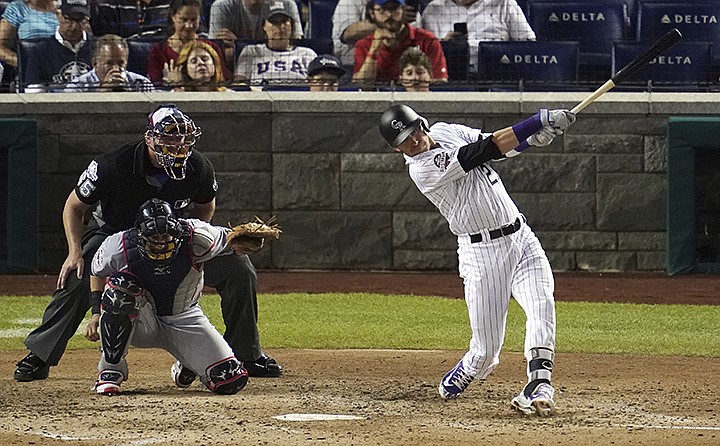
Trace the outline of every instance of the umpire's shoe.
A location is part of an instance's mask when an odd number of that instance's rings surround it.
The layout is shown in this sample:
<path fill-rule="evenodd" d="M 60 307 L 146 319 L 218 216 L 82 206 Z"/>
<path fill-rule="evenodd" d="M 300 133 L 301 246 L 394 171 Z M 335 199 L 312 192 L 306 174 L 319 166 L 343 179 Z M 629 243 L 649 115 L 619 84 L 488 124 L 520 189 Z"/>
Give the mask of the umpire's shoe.
<path fill-rule="evenodd" d="M 264 353 L 262 353 L 261 357 L 253 361 L 242 361 L 244 367 L 247 371 L 250 377 L 278 377 L 282 375 L 284 369 L 275 360 Z"/>
<path fill-rule="evenodd" d="M 17 368 L 14 373 L 13 378 L 19 382 L 27 382 L 49 378 L 49 366 L 33 352 L 31 352 L 16 364 Z"/>

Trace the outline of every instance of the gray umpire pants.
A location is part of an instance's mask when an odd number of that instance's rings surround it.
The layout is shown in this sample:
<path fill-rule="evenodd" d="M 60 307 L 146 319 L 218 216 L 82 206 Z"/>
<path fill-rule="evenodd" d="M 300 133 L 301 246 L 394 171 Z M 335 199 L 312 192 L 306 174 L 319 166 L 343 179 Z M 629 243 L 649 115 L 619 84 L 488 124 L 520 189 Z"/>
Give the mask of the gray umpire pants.
<path fill-rule="evenodd" d="M 224 337 L 240 361 L 252 361 L 262 356 L 257 325 L 256 271 L 247 255 L 227 255 L 214 258 L 204 264 L 205 284 L 216 289 L 221 297 L 221 309 L 226 328 Z M 65 350 L 70 339 L 76 332 L 91 306 L 89 288 L 89 280 L 92 258 L 101 244 L 110 234 L 101 229 L 85 236 L 83 251 L 85 265 L 83 277 L 79 280 L 73 270 L 66 281 L 65 288 L 55 290 L 51 300 L 43 315 L 42 323 L 27 336 L 24 342 L 26 347 L 51 366 L 57 365 Z"/>

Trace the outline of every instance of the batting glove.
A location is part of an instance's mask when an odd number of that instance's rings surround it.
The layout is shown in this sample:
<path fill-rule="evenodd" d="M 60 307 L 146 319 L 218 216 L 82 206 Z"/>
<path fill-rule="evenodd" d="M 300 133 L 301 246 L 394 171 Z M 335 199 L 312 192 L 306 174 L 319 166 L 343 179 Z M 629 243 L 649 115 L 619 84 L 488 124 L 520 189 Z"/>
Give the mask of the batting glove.
<path fill-rule="evenodd" d="M 565 109 L 540 109 L 539 114 L 541 122 L 544 126 L 550 126 L 563 131 L 567 129 L 570 125 L 574 123 L 576 119 L 576 115 L 570 111 Z"/>
<path fill-rule="evenodd" d="M 544 147 L 550 145 L 556 136 L 559 136 L 563 134 L 563 131 L 548 125 L 543 127 L 543 128 L 529 137 L 527 141 L 530 146 L 540 147 Z"/>

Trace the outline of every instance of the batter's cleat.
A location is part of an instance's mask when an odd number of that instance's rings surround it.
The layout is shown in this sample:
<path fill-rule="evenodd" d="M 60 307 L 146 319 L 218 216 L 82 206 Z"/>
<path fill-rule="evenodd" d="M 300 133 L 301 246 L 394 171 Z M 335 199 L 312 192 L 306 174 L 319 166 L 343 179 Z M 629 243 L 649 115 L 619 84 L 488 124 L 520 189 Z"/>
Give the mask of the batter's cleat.
<path fill-rule="evenodd" d="M 14 380 L 20 382 L 28 382 L 36 380 L 40 380 L 48 378 L 49 374 L 49 366 L 33 352 L 31 352 L 16 364 L 17 368 L 13 375 Z"/>
<path fill-rule="evenodd" d="M 549 416 L 555 413 L 554 393 L 554 389 L 550 384 L 544 383 L 540 383 L 528 398 L 522 390 L 519 395 L 512 399 L 511 404 L 511 408 L 525 415 L 531 415 L 535 414 L 541 417 Z"/>
<path fill-rule="evenodd" d="M 99 394 L 110 396 L 116 395 L 120 393 L 120 385 L 125 379 L 124 375 L 121 372 L 112 370 L 105 370 L 100 372 L 94 388 L 95 392 Z"/>
<path fill-rule="evenodd" d="M 257 359 L 253 361 L 242 361 L 244 367 L 247 371 L 250 377 L 278 377 L 282 375 L 284 369 L 275 360 L 264 353 Z"/>
<path fill-rule="evenodd" d="M 180 361 L 176 361 L 171 367 L 171 376 L 176 386 L 180 388 L 188 388 L 194 382 L 197 377 L 197 374 L 188 368 L 183 366 Z"/>
<path fill-rule="evenodd" d="M 438 387 L 438 392 L 442 398 L 448 400 L 457 398 L 461 393 L 465 391 L 474 378 L 475 377 L 470 375 L 464 370 L 461 359 L 456 366 L 448 372 L 446 374 L 442 379 Z"/>

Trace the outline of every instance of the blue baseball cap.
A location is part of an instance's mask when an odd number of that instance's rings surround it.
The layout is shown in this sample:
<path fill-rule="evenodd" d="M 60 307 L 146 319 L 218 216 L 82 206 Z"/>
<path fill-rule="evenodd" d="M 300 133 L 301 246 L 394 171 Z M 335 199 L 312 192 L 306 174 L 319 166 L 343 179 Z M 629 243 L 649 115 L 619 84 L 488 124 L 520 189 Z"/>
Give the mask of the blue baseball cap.
<path fill-rule="evenodd" d="M 402 0 L 374 0 L 374 3 L 377 5 L 382 7 L 383 6 L 389 3 L 394 2 L 399 4 L 400 5 L 404 5 L 406 1 Z"/>

